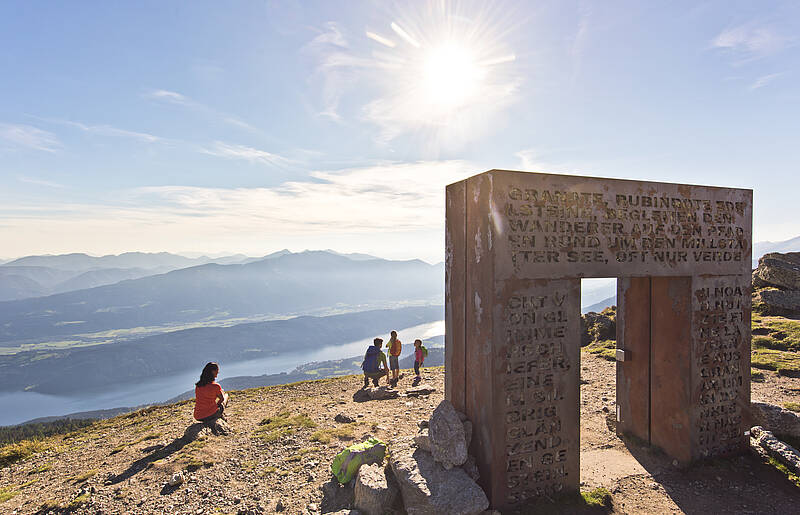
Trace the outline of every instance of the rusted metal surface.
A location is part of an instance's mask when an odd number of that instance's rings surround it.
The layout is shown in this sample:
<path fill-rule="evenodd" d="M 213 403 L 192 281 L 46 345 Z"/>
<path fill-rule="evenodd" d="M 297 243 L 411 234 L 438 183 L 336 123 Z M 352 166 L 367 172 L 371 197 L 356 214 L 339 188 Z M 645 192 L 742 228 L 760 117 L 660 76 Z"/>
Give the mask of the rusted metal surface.
<path fill-rule="evenodd" d="M 465 412 L 466 372 L 465 368 L 466 360 L 465 326 L 466 246 L 466 182 L 460 182 L 448 186 L 446 192 L 445 281 L 445 368 L 447 372 L 445 376 L 445 396 L 457 410 Z"/>
<path fill-rule="evenodd" d="M 650 441 L 683 464 L 691 461 L 691 327 L 691 277 L 653 277 L 651 281 L 651 336 Z"/>
<path fill-rule="evenodd" d="M 616 371 L 617 433 L 633 435 L 645 441 L 650 441 L 650 277 L 637 278 L 618 278 L 617 287 L 617 349 L 624 349 L 629 354 L 624 362 L 618 362 Z"/>
<path fill-rule="evenodd" d="M 490 224 L 487 214 L 489 209 L 490 181 L 486 175 L 480 175 L 466 180 L 466 228 L 465 301 L 466 334 L 465 339 L 465 413 L 473 423 L 473 439 L 470 450 L 476 460 L 480 474 L 480 484 L 490 497 L 504 474 L 502 468 L 493 463 L 493 453 L 495 448 L 502 443 L 501 437 L 498 433 L 493 402 L 492 386 L 493 382 L 492 341 L 494 323 L 492 313 L 494 286 L 494 257 Z"/>
<path fill-rule="evenodd" d="M 478 463 L 480 482 L 494 507 L 504 507 L 522 499 L 553 494 L 556 482 L 562 490 L 578 490 L 579 278 L 584 277 L 618 277 L 619 285 L 618 345 L 628 352 L 618 366 L 618 401 L 621 411 L 618 429 L 651 441 L 682 462 L 719 450 L 698 437 L 701 418 L 715 428 L 731 426 L 733 420 L 717 418 L 719 409 L 702 411 L 700 384 L 708 361 L 728 358 L 700 353 L 701 301 L 693 298 L 708 276 L 749 277 L 751 256 L 752 190 L 492 170 L 447 187 L 446 243 L 446 395 L 475 425 L 470 451 Z M 529 402 L 549 403 L 548 422 L 533 427 L 533 450 L 523 457 L 513 442 L 527 438 L 528 427 L 511 408 Z M 528 356 L 547 349 L 571 366 L 545 380 L 538 368 L 542 361 L 554 367 L 554 355 Z M 532 338 L 537 347 L 512 350 L 528 336 L 507 332 L 517 324 L 544 331 Z M 749 368 L 749 325 L 741 333 L 739 369 Z M 749 376 L 741 377 L 742 394 L 735 399 L 740 407 L 749 401 Z M 739 322 L 749 324 L 749 298 Z M 522 395 L 516 389 L 515 376 L 523 377 Z M 539 318 L 549 311 L 561 313 L 547 320 Z M 537 431 L 559 439 L 536 439 Z M 526 304 L 519 298 L 537 298 L 542 300 Z M 559 327 L 557 336 L 545 332 Z"/>
<path fill-rule="evenodd" d="M 750 427 L 748 418 L 750 403 L 751 282 L 749 275 L 735 276 L 699 276 L 692 279 L 692 447 L 693 458 L 736 454 L 747 449 L 749 441 L 744 432 Z"/>
<path fill-rule="evenodd" d="M 498 282 L 494 314 L 494 403 L 497 408 L 495 429 L 503 444 L 495 448 L 493 462 L 503 464 L 502 479 L 493 485 L 492 506 L 501 509 L 520 507 L 579 490 L 580 459 L 579 382 L 580 376 L 580 281 L 576 279 L 558 280 L 525 280 Z"/>
<path fill-rule="evenodd" d="M 498 280 L 513 278 L 689 276 L 701 274 L 733 275 L 750 273 L 751 263 L 752 190 L 610 179 L 493 170 L 480 175 L 491 179 L 492 191 L 489 215 L 492 221 Z"/>

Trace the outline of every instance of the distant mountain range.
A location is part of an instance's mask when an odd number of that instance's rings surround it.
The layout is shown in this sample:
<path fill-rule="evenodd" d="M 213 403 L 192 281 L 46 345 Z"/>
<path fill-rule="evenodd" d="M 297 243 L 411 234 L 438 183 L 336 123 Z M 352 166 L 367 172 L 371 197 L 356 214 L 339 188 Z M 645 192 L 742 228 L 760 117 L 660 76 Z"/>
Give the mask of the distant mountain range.
<path fill-rule="evenodd" d="M 75 392 L 80 393 L 194 370 L 199 371 L 208 360 L 229 363 L 266 358 L 284 353 L 313 350 L 324 345 L 337 345 L 385 333 L 391 328 L 409 327 L 443 319 L 443 307 L 439 305 L 388 310 L 377 310 L 326 317 L 303 316 L 286 320 L 241 324 L 230 327 L 197 328 L 166 333 L 130 341 L 88 347 L 22 352 L 8 356 L 0 356 L 0 391 L 32 391 L 41 393 L 65 395 Z"/>
<path fill-rule="evenodd" d="M 97 257 L 79 253 L 59 255 L 30 256 L 11 260 L 0 265 L 0 301 L 18 300 L 49 295 L 117 283 L 121 281 L 165 273 L 174 270 L 211 263 L 222 264 L 242 264 L 281 256 L 291 252 L 283 250 L 260 258 L 250 257 L 240 254 L 215 258 L 204 256 L 193 258 L 167 253 L 147 253 L 135 252 Z"/>
<path fill-rule="evenodd" d="M 443 264 L 430 265 L 419 260 L 393 261 L 379 259 L 357 260 L 323 251 L 307 251 L 300 253 L 285 253 L 244 264 L 223 265 L 211 263 L 97 287 L 35 298 L 0 302 L 0 342 L 6 346 L 103 331 L 169 324 L 180 324 L 261 315 L 285 316 L 339 306 L 354 306 L 369 309 L 379 303 L 419 303 L 438 304 L 443 302 Z M 55 280 L 57 273 L 48 268 Z"/>
<path fill-rule="evenodd" d="M 611 306 L 616 305 L 616 295 L 613 295 L 594 304 L 581 308 L 581 313 L 585 314 L 589 312 L 594 312 L 598 313 L 602 311 L 606 308 Z"/>
<path fill-rule="evenodd" d="M 752 255 L 753 257 L 753 268 L 756 268 L 758 264 L 758 259 L 765 254 L 773 252 L 779 252 L 783 253 L 790 252 L 800 252 L 800 236 L 791 239 L 779 242 L 773 242 L 767 241 L 754 243 Z"/>

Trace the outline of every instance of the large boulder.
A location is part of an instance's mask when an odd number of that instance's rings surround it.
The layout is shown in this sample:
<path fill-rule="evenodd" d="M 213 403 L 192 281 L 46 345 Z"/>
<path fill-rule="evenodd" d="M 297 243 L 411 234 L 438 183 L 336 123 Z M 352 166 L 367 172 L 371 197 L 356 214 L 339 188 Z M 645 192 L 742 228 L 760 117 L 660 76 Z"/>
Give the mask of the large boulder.
<path fill-rule="evenodd" d="M 766 254 L 760 258 L 758 266 L 753 275 L 757 286 L 769 286 L 785 290 L 800 290 L 800 252 L 791 252 L 789 253 L 770 253 Z"/>
<path fill-rule="evenodd" d="M 383 466 L 376 464 L 361 466 L 355 481 L 354 494 L 354 504 L 356 508 L 367 515 L 381 515 L 390 509 L 398 493 L 398 489 L 396 485 L 386 477 L 385 471 Z"/>
<path fill-rule="evenodd" d="M 782 316 L 795 316 L 800 314 L 800 290 L 781 290 L 768 288 L 757 291 L 753 297 L 753 309 L 765 315 Z"/>
<path fill-rule="evenodd" d="M 750 410 L 754 425 L 763 427 L 764 429 L 776 434 L 800 438 L 800 417 L 793 412 L 772 404 L 760 402 L 752 402 Z"/>
<path fill-rule="evenodd" d="M 431 454 L 415 447 L 411 437 L 403 437 L 393 442 L 391 447 L 390 462 L 394 475 L 398 482 L 406 512 L 410 515 L 477 515 L 488 508 L 489 502 L 484 492 L 467 474 L 463 469 L 458 467 L 447 469 L 435 461 Z"/>
<path fill-rule="evenodd" d="M 429 433 L 431 451 L 433 458 L 447 469 L 460 466 L 467 461 L 467 445 L 464 425 L 455 409 L 450 401 L 444 399 L 434 411 L 430 418 L 428 435 Z"/>

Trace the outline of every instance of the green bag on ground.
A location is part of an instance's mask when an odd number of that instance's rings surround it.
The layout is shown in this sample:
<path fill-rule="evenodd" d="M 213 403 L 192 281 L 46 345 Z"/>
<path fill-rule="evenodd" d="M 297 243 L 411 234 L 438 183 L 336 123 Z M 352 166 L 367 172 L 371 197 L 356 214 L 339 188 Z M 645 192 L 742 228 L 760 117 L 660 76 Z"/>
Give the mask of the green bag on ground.
<path fill-rule="evenodd" d="M 366 464 L 379 463 L 383 461 L 386 450 L 386 444 L 378 438 L 370 438 L 363 442 L 352 445 L 340 452 L 333 460 L 331 467 L 333 473 L 339 482 L 343 484 L 348 482 L 354 478 L 360 466 Z"/>

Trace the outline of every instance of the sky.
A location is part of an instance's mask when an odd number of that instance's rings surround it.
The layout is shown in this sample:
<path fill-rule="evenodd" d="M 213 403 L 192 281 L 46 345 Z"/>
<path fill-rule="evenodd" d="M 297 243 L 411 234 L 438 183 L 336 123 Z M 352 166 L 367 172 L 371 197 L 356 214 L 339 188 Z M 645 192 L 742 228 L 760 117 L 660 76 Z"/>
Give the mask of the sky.
<path fill-rule="evenodd" d="M 800 2 L 709 1 L 611 2 L 569 1 L 405 1 L 75 2 L 11 0 L 0 3 L 0 258 L 78 252 L 100 255 L 133 251 L 263 255 L 276 250 L 332 249 L 398 259 L 444 260 L 444 185 L 493 168 L 748 188 L 754 189 L 754 241 L 781 241 L 800 235 L 800 86 Z"/>

